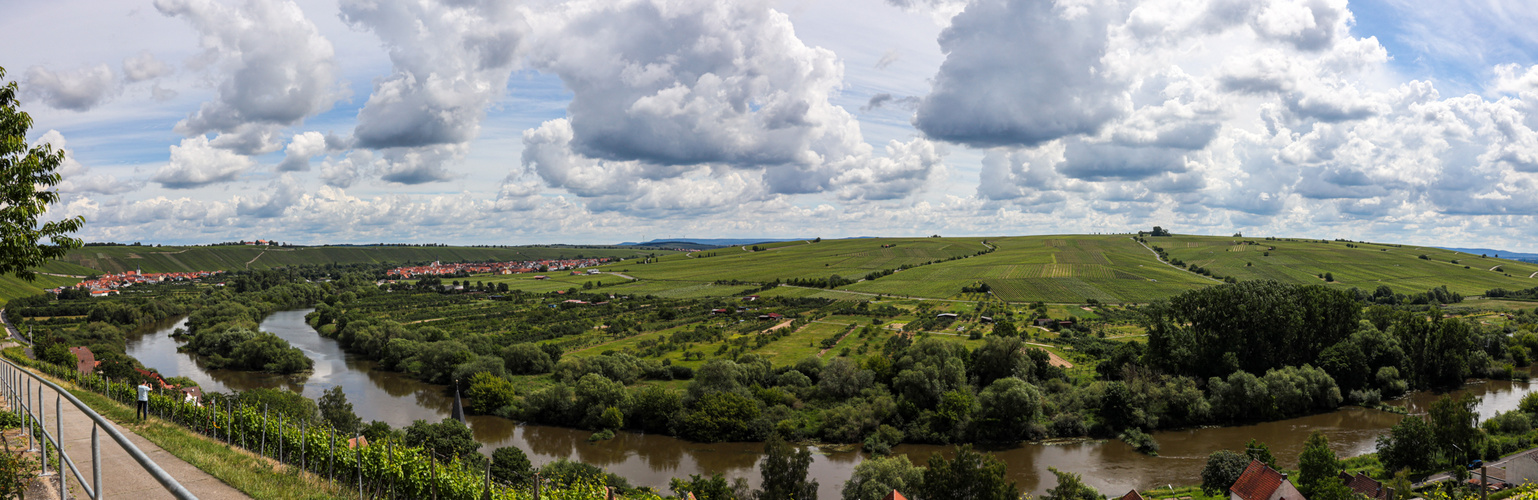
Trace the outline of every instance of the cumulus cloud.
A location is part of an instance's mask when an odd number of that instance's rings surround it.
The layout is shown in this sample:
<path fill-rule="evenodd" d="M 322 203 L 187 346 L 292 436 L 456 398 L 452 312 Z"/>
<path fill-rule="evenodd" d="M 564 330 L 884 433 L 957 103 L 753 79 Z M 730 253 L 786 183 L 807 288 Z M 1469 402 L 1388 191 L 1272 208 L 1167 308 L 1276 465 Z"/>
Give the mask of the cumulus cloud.
<path fill-rule="evenodd" d="M 217 99 L 207 102 L 177 125 L 177 131 L 188 135 L 219 134 L 212 144 L 244 154 L 261 154 L 277 150 L 282 144 L 278 136 L 279 129 L 299 123 L 305 118 L 326 110 L 342 94 L 336 83 L 334 49 L 295 2 L 279 0 L 248 0 L 237 6 L 229 6 L 210 0 L 156 0 L 155 6 L 163 15 L 184 18 L 197 30 L 205 60 L 216 61 L 222 73 L 219 77 Z"/>
<path fill-rule="evenodd" d="M 128 82 L 138 82 L 157 78 L 171 74 L 175 71 L 170 65 L 158 59 L 146 49 L 135 56 L 124 58 L 122 65 L 125 78 Z"/>
<path fill-rule="evenodd" d="M 907 182 L 910 175 L 928 176 L 940 157 L 926 140 L 888 151 L 904 157 L 878 157 L 864 141 L 855 118 L 828 98 L 842 84 L 843 68 L 832 51 L 807 45 L 797 38 L 788 17 L 760 1 L 736 2 L 705 0 L 633 0 L 624 2 L 575 2 L 531 20 L 535 30 L 527 42 L 532 67 L 558 75 L 573 94 L 567 118 L 552 121 L 525 133 L 524 168 L 547 184 L 606 207 L 618 207 L 621 200 L 656 209 L 692 210 L 773 196 L 841 190 L 840 182 L 865 183 L 902 178 L 885 189 L 845 186 L 846 196 L 890 198 L 913 192 L 923 181 Z M 665 201 L 657 192 L 681 195 L 677 203 Z M 702 192 L 686 193 L 684 186 L 698 186 Z"/>
<path fill-rule="evenodd" d="M 912 110 L 917 106 L 920 101 L 917 97 L 907 96 L 898 97 L 888 93 L 879 93 L 872 96 L 869 100 L 866 105 L 861 107 L 861 111 L 867 112 L 889 106 Z"/>
<path fill-rule="evenodd" d="M 236 196 L 234 202 L 236 215 L 241 216 L 261 218 L 273 218 L 283 216 L 288 209 L 299 201 L 304 194 L 304 190 L 296 179 L 290 174 L 284 174 L 257 193 L 249 196 Z"/>
<path fill-rule="evenodd" d="M 372 148 L 407 147 L 462 143 L 473 139 L 487 106 L 503 93 L 520 41 L 527 29 L 520 11 L 507 3 L 484 1 L 458 2 L 381 2 L 343 1 L 342 18 L 356 28 L 373 31 L 387 46 L 394 67 L 392 75 L 376 82 L 373 92 L 361 112 L 355 134 L 360 146 Z"/>
<path fill-rule="evenodd" d="M 40 66 L 34 66 L 28 69 L 22 86 L 27 94 L 38 98 L 51 107 L 73 111 L 87 111 L 105 102 L 119 91 L 113 72 L 105 63 L 68 70 L 55 72 Z"/>
<path fill-rule="evenodd" d="M 1066 136 L 1097 133 L 1106 123 L 1127 113 L 1125 94 L 1129 81 L 1106 64 L 1109 26 L 1122 15 L 1119 4 L 1108 2 L 1018 2 L 1002 0 L 976 0 L 954 19 L 938 40 L 947 57 L 934 78 L 934 89 L 920 103 L 913 124 L 930 137 L 978 147 L 1009 145 L 1033 146 Z"/>
<path fill-rule="evenodd" d="M 189 189 L 232 180 L 255 166 L 255 162 L 247 157 L 228 150 L 215 147 L 207 137 L 202 135 L 182 140 L 179 146 L 170 146 L 170 162 L 156 171 L 150 180 L 170 189 Z"/>
<path fill-rule="evenodd" d="M 324 153 L 328 150 L 326 137 L 319 132 L 309 131 L 293 136 L 285 150 L 285 156 L 282 162 L 277 166 L 277 170 L 283 172 L 306 171 L 310 170 L 310 159 Z"/>

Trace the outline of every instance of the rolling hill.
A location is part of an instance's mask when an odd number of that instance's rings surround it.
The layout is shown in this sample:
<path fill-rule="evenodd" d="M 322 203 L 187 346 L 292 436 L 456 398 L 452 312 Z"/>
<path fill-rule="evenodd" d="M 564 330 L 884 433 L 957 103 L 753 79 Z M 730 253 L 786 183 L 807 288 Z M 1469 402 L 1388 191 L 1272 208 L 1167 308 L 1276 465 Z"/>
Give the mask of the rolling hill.
<path fill-rule="evenodd" d="M 754 252 L 735 247 L 666 257 L 653 264 L 623 264 L 625 274 L 642 280 L 612 289 L 672 296 L 728 296 L 742 293 L 745 286 L 719 283 L 723 281 L 759 282 L 839 277 L 859 279 L 874 271 L 894 270 L 906 264 L 916 267 L 830 289 L 780 287 L 761 294 L 857 299 L 885 295 L 976 300 L 982 296 L 960 294 L 963 287 L 987 284 L 993 297 L 1013 302 L 1146 302 L 1222 281 L 1161 262 L 1154 251 L 1127 235 L 1057 235 L 997 238 L 886 238 L 787 242 L 763 245 L 764 251 Z M 1147 237 L 1150 245 L 1162 248 L 1173 258 L 1208 269 L 1215 276 L 1241 280 L 1265 279 L 1371 290 L 1385 284 L 1398 293 L 1414 293 L 1442 285 L 1465 295 L 1479 295 L 1491 288 L 1522 289 L 1538 286 L 1538 265 L 1507 259 L 1487 258 L 1430 247 L 1292 239 L 1237 238 L 1206 236 Z M 978 256 L 986 241 L 997 249 Z M 1319 277 L 1330 272 L 1333 283 Z"/>
<path fill-rule="evenodd" d="M 200 247 L 87 247 L 44 267 L 41 271 L 74 276 L 141 268 L 146 272 L 259 269 L 301 264 L 393 262 L 520 260 L 565 257 L 658 255 L 650 263 L 634 260 L 603 267 L 612 274 L 600 276 L 557 276 L 547 282 L 517 275 L 486 278 L 514 289 L 541 292 L 579 287 L 591 281 L 611 293 L 648 294 L 671 297 L 727 297 L 748 294 L 855 299 L 889 296 L 966 300 L 997 299 L 1014 302 L 1082 303 L 1089 299 L 1111 303 L 1143 303 L 1222 282 L 1217 278 L 1264 279 L 1370 290 L 1387 285 L 1398 293 L 1417 293 L 1440 285 L 1470 297 L 1498 287 L 1513 290 L 1538 287 L 1538 264 L 1487 257 L 1438 248 L 1362 242 L 1179 235 L 1147 238 L 1147 247 L 1130 235 L 1050 235 L 1042 236 L 970 238 L 863 238 L 819 241 L 799 240 L 736 246 L 684 253 L 617 248 L 539 247 L 333 247 L 271 248 L 232 246 Z M 36 293 L 44 287 L 0 279 L 0 300 Z M 1162 262 L 1151 247 L 1162 249 L 1170 259 L 1208 270 L 1210 277 Z M 991 294 L 962 294 L 962 288 L 986 285 Z M 778 281 L 798 284 L 757 291 L 759 284 Z M 819 283 L 835 276 L 847 280 L 830 289 Z M 47 287 L 66 284 L 68 278 L 48 277 Z"/>
<path fill-rule="evenodd" d="M 673 252 L 610 247 L 537 246 L 488 248 L 484 247 L 333 246 L 288 248 L 223 245 L 183 247 L 163 246 L 92 246 L 74 250 L 62 259 L 51 262 L 36 270 L 42 274 L 36 282 L 30 283 L 8 276 L 0 276 L 0 305 L 11 299 L 38 294 L 47 289 L 79 283 L 78 277 L 104 273 L 117 273 L 137 269 L 147 273 L 225 270 L 265 269 L 306 264 L 407 263 L 440 260 L 445 262 L 514 261 L 593 256 L 626 257 L 649 254 L 667 255 Z"/>

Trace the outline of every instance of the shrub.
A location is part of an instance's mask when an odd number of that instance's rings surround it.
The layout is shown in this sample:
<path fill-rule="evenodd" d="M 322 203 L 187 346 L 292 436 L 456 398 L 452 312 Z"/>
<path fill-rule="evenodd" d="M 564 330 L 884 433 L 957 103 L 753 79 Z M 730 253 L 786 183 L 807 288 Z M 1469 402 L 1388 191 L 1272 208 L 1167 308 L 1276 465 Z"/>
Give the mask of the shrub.
<path fill-rule="evenodd" d="M 469 402 L 468 410 L 472 413 L 481 414 L 490 414 L 503 407 L 513 403 L 516 397 L 516 391 L 514 386 L 509 380 L 484 372 L 477 373 L 471 378 L 469 387 L 466 392 Z"/>

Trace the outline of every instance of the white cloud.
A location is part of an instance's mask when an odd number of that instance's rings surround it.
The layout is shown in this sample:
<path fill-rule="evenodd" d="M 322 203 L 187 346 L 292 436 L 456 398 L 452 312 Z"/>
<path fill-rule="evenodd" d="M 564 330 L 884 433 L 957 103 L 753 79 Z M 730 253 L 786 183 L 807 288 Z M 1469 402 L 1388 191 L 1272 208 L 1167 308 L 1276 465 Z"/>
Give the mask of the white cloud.
<path fill-rule="evenodd" d="M 622 2 L 573 2 L 530 19 L 535 30 L 527 42 L 532 67 L 558 75 L 573 94 L 567 117 L 525 133 L 524 165 L 551 187 L 564 189 L 598 206 L 619 208 L 621 199 L 649 210 L 706 210 L 771 196 L 839 191 L 843 197 L 903 197 L 919 189 L 940 158 L 924 140 L 890 150 L 904 157 L 880 158 L 865 144 L 855 117 L 829 101 L 842 83 L 843 66 L 830 50 L 808 46 L 797 38 L 788 17 L 760 1 L 735 2 L 706 0 L 633 0 Z M 653 201 L 662 192 L 677 194 L 676 203 Z M 701 192 L 688 192 L 683 186 L 700 186 Z M 881 188 L 864 184 L 886 182 Z"/>
<path fill-rule="evenodd" d="M 157 78 L 171 74 L 175 71 L 170 65 L 158 59 L 146 49 L 135 56 L 124 58 L 122 66 L 125 78 L 130 83 L 143 81 Z"/>
<path fill-rule="evenodd" d="M 226 149 L 214 147 L 206 137 L 200 135 L 182 140 L 181 146 L 170 146 L 170 162 L 156 171 L 150 180 L 170 189 L 189 189 L 232 180 L 254 167 L 256 163 L 249 158 Z"/>
<path fill-rule="evenodd" d="M 310 159 L 327 151 L 327 141 L 325 136 L 318 132 L 309 131 L 294 136 L 286 147 L 284 160 L 277 167 L 277 171 L 289 172 L 310 170 Z"/>
<path fill-rule="evenodd" d="M 85 66 L 71 70 L 55 72 L 40 66 L 34 66 L 28 69 L 22 87 L 28 95 L 35 96 L 51 107 L 80 112 L 87 111 L 107 101 L 120 90 L 117 85 L 113 71 L 105 63 L 92 66 Z"/>
<path fill-rule="evenodd" d="M 246 154 L 259 154 L 274 151 L 280 147 L 279 129 L 300 123 L 304 119 L 327 109 L 344 93 L 336 86 L 334 49 L 294 2 L 282 0 L 248 0 L 234 7 L 208 0 L 155 0 L 155 6 L 163 15 L 184 18 L 197 30 L 205 61 L 218 62 L 218 98 L 207 102 L 177 125 L 177 131 L 189 135 L 220 133 L 212 144 Z"/>

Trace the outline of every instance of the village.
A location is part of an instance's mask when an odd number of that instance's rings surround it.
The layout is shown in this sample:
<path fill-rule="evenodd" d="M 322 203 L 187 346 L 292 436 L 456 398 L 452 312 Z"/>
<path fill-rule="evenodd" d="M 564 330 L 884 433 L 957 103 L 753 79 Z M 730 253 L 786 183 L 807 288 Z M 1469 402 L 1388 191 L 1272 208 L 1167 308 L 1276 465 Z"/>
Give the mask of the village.
<path fill-rule="evenodd" d="M 144 273 L 138 269 L 117 274 L 106 274 L 92 279 L 88 279 L 73 286 L 64 286 L 46 291 L 58 294 L 62 293 L 69 289 L 76 289 L 81 288 L 88 289 L 93 297 L 99 297 L 116 294 L 121 289 L 138 284 L 152 284 L 171 281 L 193 281 L 224 273 L 224 271 L 205 271 L 158 273 Z"/>
<path fill-rule="evenodd" d="M 436 261 L 429 265 L 397 267 L 388 271 L 387 275 L 404 279 L 428 276 L 445 276 L 459 274 L 476 274 L 483 273 L 507 275 L 534 272 L 548 272 L 596 266 L 620 260 L 613 258 L 587 258 L 581 259 L 536 260 L 480 263 L 450 263 L 446 264 Z"/>

